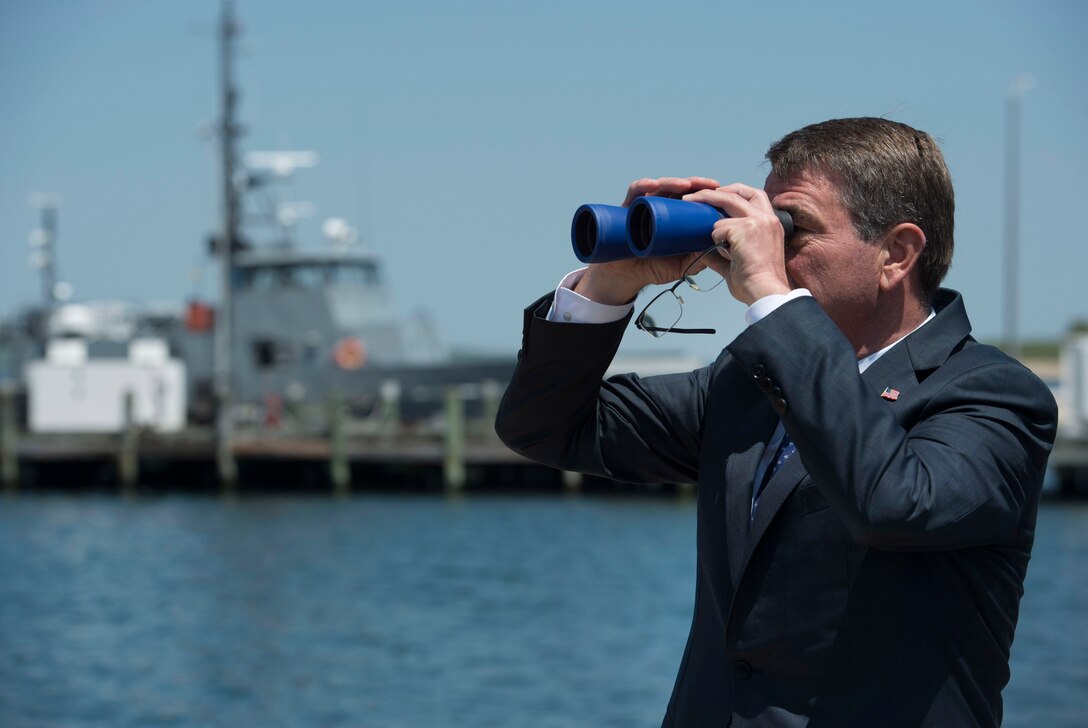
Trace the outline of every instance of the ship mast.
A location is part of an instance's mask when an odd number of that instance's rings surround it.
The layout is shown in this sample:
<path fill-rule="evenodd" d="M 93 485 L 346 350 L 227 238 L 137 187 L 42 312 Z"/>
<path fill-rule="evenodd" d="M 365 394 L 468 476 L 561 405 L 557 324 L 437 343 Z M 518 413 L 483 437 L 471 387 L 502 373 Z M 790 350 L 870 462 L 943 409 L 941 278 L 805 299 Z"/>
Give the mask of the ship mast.
<path fill-rule="evenodd" d="M 233 0 L 223 0 L 219 28 L 221 118 L 218 125 L 221 156 L 221 215 L 216 244 L 220 273 L 220 301 L 215 326 L 214 355 L 214 380 L 217 403 L 217 424 L 218 456 L 220 475 L 224 483 L 232 484 L 237 479 L 231 451 L 233 424 L 231 418 L 232 386 L 232 346 L 234 253 L 239 243 L 239 193 L 235 182 L 236 164 L 235 142 L 241 130 L 235 121 L 235 109 L 238 96 L 233 80 L 233 67 L 234 45 L 239 29 L 234 17 Z"/>

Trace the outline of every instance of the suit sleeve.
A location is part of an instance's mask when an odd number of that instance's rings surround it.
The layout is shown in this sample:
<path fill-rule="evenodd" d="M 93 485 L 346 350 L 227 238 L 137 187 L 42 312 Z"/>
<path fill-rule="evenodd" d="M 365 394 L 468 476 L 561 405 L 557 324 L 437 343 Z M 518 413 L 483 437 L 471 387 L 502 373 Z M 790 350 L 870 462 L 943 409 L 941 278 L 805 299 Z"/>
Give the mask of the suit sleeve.
<path fill-rule="evenodd" d="M 709 368 L 681 374 L 642 378 L 631 374 L 602 379 L 615 354 L 630 316 L 610 324 L 580 324 L 549 322 L 545 318 L 552 297 L 546 296 L 526 309 L 524 333 L 518 364 L 499 408 L 495 429 L 504 443 L 517 452 L 546 465 L 632 483 L 693 482 L 697 479 L 703 413 Z"/>
<path fill-rule="evenodd" d="M 942 550 L 994 543 L 1009 537 L 1021 522 L 1024 511 L 1036 505 L 1056 427 L 1056 405 L 1047 387 L 1020 364 L 977 344 L 954 354 L 957 363 L 936 368 L 925 385 L 933 389 L 920 416 L 907 425 L 900 424 L 891 408 L 858 376 L 853 349 L 813 300 L 799 300 L 788 304 L 742 334 L 728 348 L 748 371 L 767 371 L 780 388 L 782 418 L 812 479 L 857 540 L 874 547 L 895 550 Z"/>

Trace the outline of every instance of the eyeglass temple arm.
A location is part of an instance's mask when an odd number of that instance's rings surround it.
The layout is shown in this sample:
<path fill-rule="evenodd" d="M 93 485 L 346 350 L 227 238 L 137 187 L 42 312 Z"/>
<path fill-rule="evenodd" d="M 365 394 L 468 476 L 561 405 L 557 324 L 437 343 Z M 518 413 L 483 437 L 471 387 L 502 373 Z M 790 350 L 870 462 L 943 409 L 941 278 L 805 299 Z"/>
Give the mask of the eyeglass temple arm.
<path fill-rule="evenodd" d="M 716 329 L 706 328 L 691 329 L 683 328 L 665 328 L 640 325 L 637 327 L 644 331 L 651 332 L 659 331 L 667 333 L 694 334 L 716 334 Z"/>

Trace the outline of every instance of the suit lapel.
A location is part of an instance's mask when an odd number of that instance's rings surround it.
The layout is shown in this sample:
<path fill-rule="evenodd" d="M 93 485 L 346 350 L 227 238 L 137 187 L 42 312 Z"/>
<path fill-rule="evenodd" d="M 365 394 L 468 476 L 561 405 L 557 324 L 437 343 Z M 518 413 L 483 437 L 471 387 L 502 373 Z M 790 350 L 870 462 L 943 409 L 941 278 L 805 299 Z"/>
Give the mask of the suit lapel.
<path fill-rule="evenodd" d="M 867 369 L 861 375 L 862 380 L 872 392 L 872 396 L 879 398 L 886 388 L 891 388 L 898 391 L 899 398 L 909 401 L 911 395 L 919 383 L 905 342 L 901 342 L 883 355 Z M 888 402 L 893 407 L 897 402 Z"/>
<path fill-rule="evenodd" d="M 779 418 L 767 403 L 761 400 L 751 411 L 738 429 L 740 441 L 734 454 L 728 458 L 725 469 L 726 483 L 725 512 L 727 549 L 730 573 L 734 586 L 738 583 L 748 545 L 751 505 L 752 487 L 758 465 Z"/>
<path fill-rule="evenodd" d="M 745 566 L 755 546 L 762 537 L 774 516 L 788 497 L 807 473 L 800 458 L 796 456 L 791 458 L 779 469 L 765 486 L 759 498 L 759 504 L 754 520 L 752 520 L 744 562 L 741 567 Z"/>

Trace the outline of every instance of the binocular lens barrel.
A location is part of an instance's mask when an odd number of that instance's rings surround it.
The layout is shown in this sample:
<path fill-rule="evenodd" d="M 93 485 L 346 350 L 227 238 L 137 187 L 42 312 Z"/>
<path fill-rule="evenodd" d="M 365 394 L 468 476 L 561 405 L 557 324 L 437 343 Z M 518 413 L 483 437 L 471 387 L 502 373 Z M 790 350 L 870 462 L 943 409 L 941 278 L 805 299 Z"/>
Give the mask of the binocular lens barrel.
<path fill-rule="evenodd" d="M 632 251 L 637 254 L 644 253 L 649 244 L 653 240 L 655 229 L 655 220 L 652 209 L 645 205 L 633 206 L 629 212 L 628 229 L 628 236 Z"/>
<path fill-rule="evenodd" d="M 588 204 L 579 207 L 573 218 L 571 232 L 574 252 L 582 263 L 594 263 L 605 262 L 632 257 L 627 239 L 626 226 L 628 209 L 620 206 Z"/>
<path fill-rule="evenodd" d="M 596 218 L 590 209 L 583 207 L 577 211 L 572 224 L 572 240 L 580 257 L 591 256 L 598 244 L 598 238 L 599 226 Z"/>
<path fill-rule="evenodd" d="M 630 207 L 628 216 L 627 233 L 632 252 L 638 257 L 654 257 L 687 253 L 705 250 L 715 244 L 711 234 L 714 224 L 727 215 L 710 205 L 661 197 L 642 197 L 635 200 Z"/>
<path fill-rule="evenodd" d="M 575 254 L 584 263 L 604 262 L 632 257 L 658 257 L 702 251 L 714 245 L 711 233 L 715 222 L 727 216 L 720 210 L 704 203 L 690 202 L 661 197 L 639 197 L 628 208 L 606 205 L 583 205 L 576 211 L 572 224 L 572 242 Z M 793 232 L 792 217 L 786 211 L 776 210 L 788 242 Z"/>

